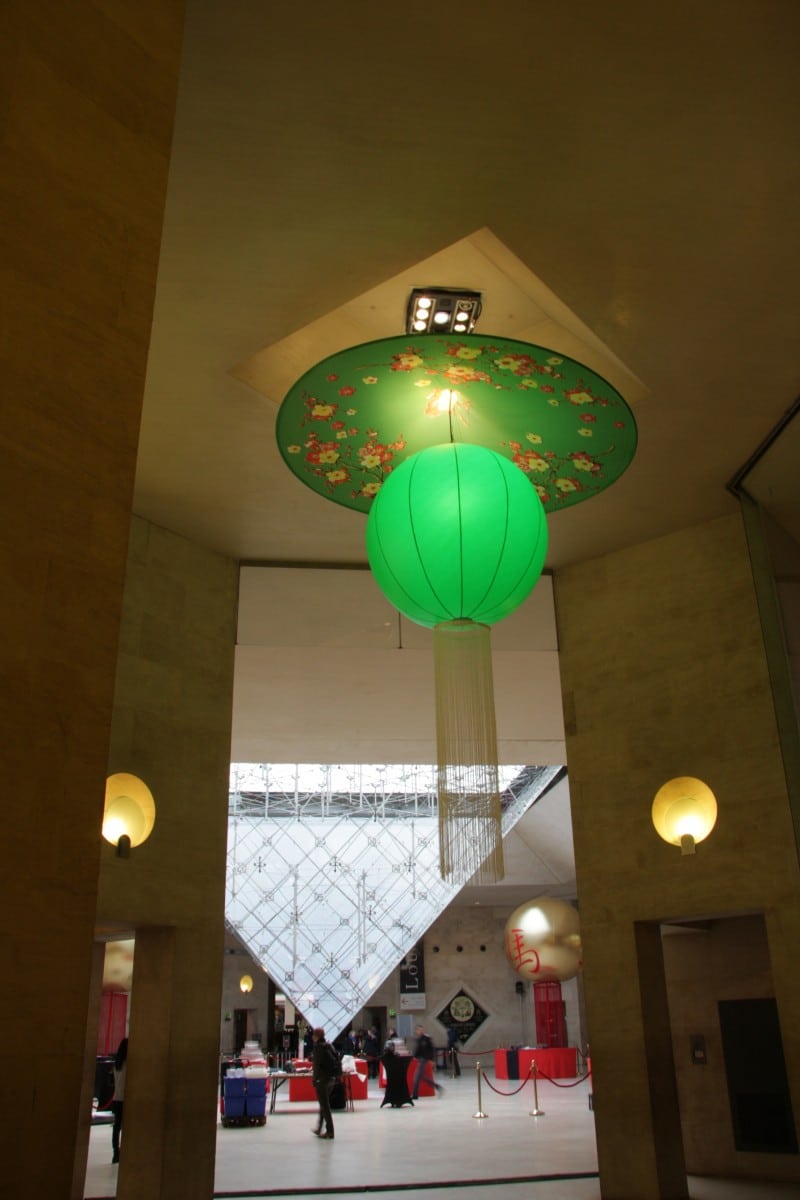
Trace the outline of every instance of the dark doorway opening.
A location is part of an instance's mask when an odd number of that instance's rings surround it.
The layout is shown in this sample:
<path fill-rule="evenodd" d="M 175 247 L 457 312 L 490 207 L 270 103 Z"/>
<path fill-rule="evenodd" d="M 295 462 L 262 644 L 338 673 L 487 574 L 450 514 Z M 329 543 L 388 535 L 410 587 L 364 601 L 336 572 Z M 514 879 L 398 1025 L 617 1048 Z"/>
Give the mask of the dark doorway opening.
<path fill-rule="evenodd" d="M 735 1145 L 738 1151 L 782 1153 L 797 1153 L 798 1149 L 780 1031 L 776 1001 L 772 998 L 719 1001 L 718 1008 Z"/>

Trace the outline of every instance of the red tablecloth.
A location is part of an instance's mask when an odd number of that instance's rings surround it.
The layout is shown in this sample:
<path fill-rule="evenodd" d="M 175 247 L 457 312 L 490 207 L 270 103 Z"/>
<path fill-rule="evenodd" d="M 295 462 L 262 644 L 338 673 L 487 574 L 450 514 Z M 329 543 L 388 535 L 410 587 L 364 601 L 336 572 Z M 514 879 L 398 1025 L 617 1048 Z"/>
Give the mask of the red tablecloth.
<path fill-rule="evenodd" d="M 350 1095 L 353 1100 L 368 1098 L 368 1067 L 366 1059 L 355 1058 L 356 1072 L 345 1077 L 349 1087 Z M 363 1075 L 363 1079 L 358 1077 Z"/>
<path fill-rule="evenodd" d="M 531 1063 L 535 1061 L 538 1069 L 552 1079 L 575 1077 L 577 1073 L 577 1050 L 573 1047 L 552 1047 L 543 1049 L 532 1049 L 524 1048 L 517 1051 L 495 1050 L 494 1055 L 495 1075 L 496 1079 L 523 1079 L 528 1077 L 530 1073 Z M 515 1055 L 518 1065 L 517 1071 L 509 1070 L 509 1056 L 512 1062 Z"/>
<path fill-rule="evenodd" d="M 303 1074 L 295 1074 L 290 1076 L 289 1081 L 289 1101 L 315 1101 L 317 1099 L 310 1072 Z"/>
<path fill-rule="evenodd" d="M 310 1073 L 292 1075 L 289 1079 L 289 1101 L 303 1102 L 316 1100 L 316 1094 Z M 368 1098 L 367 1062 L 362 1059 L 356 1059 L 357 1073 L 348 1076 L 350 1087 L 350 1094 L 353 1100 Z M 359 1078 L 359 1074 L 364 1076 L 363 1080 Z"/>

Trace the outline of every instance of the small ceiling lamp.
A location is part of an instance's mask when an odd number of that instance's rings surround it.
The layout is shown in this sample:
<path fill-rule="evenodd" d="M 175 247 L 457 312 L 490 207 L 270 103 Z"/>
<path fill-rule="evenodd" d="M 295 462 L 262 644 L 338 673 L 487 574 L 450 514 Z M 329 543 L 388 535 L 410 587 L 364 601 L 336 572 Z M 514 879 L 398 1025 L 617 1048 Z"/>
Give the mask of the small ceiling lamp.
<path fill-rule="evenodd" d="M 240 991 L 245 994 L 252 992 L 254 984 L 252 977 L 247 974 L 243 974 L 240 979 L 239 984 Z"/>
<path fill-rule="evenodd" d="M 392 604 L 410 619 L 434 630 L 440 868 L 443 878 L 465 881 L 478 871 L 484 880 L 503 878 L 501 815 L 489 626 L 517 608 L 534 588 L 543 568 L 547 546 L 547 524 L 541 501 L 517 468 L 499 454 L 479 446 L 447 443 L 424 450 L 406 461 L 390 475 L 375 500 L 367 523 L 367 554 L 375 580 Z"/>
<path fill-rule="evenodd" d="M 657 793 L 652 804 L 651 817 L 656 830 L 661 838 L 669 843 L 680 847 L 683 855 L 694 855 L 696 843 L 705 839 L 713 829 L 717 818 L 717 801 L 711 789 L 700 780 L 692 777 L 677 777 L 664 784 Z"/>
<path fill-rule="evenodd" d="M 118 857 L 128 857 L 131 848 L 140 845 L 149 837 L 155 823 L 155 803 L 152 793 L 145 783 L 135 775 L 124 773 L 117 773 L 108 777 L 106 785 L 102 835 L 105 840 L 116 846 Z"/>
<path fill-rule="evenodd" d="M 408 334 L 433 333 L 471 333 L 482 308 L 481 292 L 465 290 L 439 288 L 413 288 L 408 301 L 406 315 L 406 326 Z"/>

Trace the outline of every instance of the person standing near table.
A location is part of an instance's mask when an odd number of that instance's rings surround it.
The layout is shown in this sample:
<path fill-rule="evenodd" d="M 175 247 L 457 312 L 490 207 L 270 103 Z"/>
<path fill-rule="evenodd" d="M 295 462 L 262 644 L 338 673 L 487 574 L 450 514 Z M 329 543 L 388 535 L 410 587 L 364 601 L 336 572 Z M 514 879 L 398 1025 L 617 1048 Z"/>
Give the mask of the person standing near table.
<path fill-rule="evenodd" d="M 423 1025 L 417 1025 L 416 1030 L 417 1039 L 414 1056 L 417 1060 L 412 1088 L 412 1100 L 418 1099 L 420 1084 L 424 1076 L 427 1064 L 431 1064 L 432 1077 L 430 1081 L 438 1096 L 444 1093 L 443 1087 L 435 1081 L 435 1052 L 432 1040 L 425 1032 Z"/>
<path fill-rule="evenodd" d="M 364 1054 L 367 1059 L 369 1077 L 373 1079 L 378 1077 L 378 1071 L 380 1051 L 380 1042 L 377 1028 L 373 1024 L 365 1036 L 363 1048 Z"/>
<path fill-rule="evenodd" d="M 334 1139 L 334 1129 L 330 1101 L 331 1090 L 340 1072 L 340 1063 L 338 1054 L 330 1044 L 326 1042 L 323 1028 L 319 1027 L 313 1030 L 312 1073 L 312 1080 L 319 1104 L 319 1112 L 317 1126 L 312 1132 L 322 1139 Z"/>

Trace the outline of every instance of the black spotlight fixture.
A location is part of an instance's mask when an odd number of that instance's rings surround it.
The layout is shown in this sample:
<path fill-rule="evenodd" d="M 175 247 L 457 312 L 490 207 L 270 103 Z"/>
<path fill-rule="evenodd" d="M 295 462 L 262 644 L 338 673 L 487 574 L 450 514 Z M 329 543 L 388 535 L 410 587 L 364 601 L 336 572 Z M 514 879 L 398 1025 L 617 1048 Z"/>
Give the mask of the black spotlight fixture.
<path fill-rule="evenodd" d="M 406 315 L 406 329 L 409 334 L 420 333 L 471 333 L 482 308 L 482 293 L 470 290 L 434 287 L 413 289 L 408 300 Z"/>

